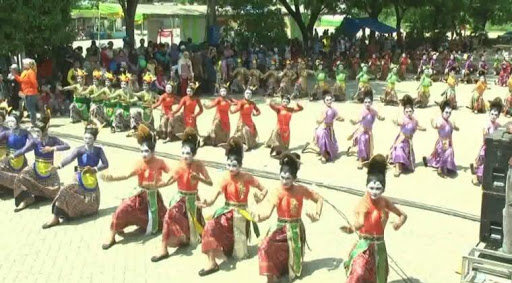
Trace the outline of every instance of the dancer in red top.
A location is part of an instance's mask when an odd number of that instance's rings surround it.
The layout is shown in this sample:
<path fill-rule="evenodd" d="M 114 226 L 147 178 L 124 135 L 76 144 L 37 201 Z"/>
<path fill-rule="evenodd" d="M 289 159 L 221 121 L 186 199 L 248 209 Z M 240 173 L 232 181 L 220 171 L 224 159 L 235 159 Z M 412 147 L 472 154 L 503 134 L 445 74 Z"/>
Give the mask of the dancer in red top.
<path fill-rule="evenodd" d="M 198 184 L 200 182 L 208 186 L 212 186 L 212 182 L 208 173 L 202 162 L 194 159 L 199 143 L 197 132 L 192 128 L 187 128 L 183 134 L 182 149 L 181 153 L 182 157 L 178 166 L 173 172 L 171 177 L 167 182 L 167 186 L 177 182 L 178 192 L 170 202 L 168 211 L 165 215 L 163 226 L 161 251 L 158 256 L 153 256 L 150 261 L 157 262 L 169 257 L 168 246 L 173 247 L 185 246 L 190 244 L 195 245 L 199 243 L 203 228 L 204 221 L 200 207 L 196 206 L 196 201 L 199 201 L 198 192 Z"/>
<path fill-rule="evenodd" d="M 257 146 L 257 142 L 258 134 L 256 127 L 252 119 L 252 116 L 259 116 L 261 112 L 255 103 L 251 100 L 252 96 L 252 89 L 247 89 L 244 94 L 244 99 L 239 101 L 238 102 L 235 108 L 230 110 L 230 113 L 234 114 L 235 113 L 240 112 L 240 116 L 236 130 L 234 136 L 238 136 L 242 141 L 246 147 L 245 150 L 247 151 L 253 149 Z"/>
<path fill-rule="evenodd" d="M 243 145 L 238 137 L 232 137 L 226 145 L 227 167 L 229 171 L 224 176 L 220 184 L 220 188 L 210 200 L 204 199 L 196 204 L 203 208 L 212 205 L 222 193 L 225 199 L 225 205 L 215 211 L 213 219 L 207 222 L 204 229 L 202 237 L 202 251 L 208 256 L 209 264 L 206 269 L 199 271 L 199 276 L 206 276 L 219 270 L 219 266 L 216 262 L 216 258 L 233 255 L 235 258 L 240 259 L 246 258 L 248 254 L 247 241 L 250 236 L 250 228 L 249 223 L 253 223 L 254 231 L 257 237 L 259 236 L 259 231 L 257 226 L 247 209 L 249 193 L 252 186 L 259 191 L 254 193 L 256 203 L 262 202 L 268 191 L 249 173 L 241 172 L 243 156 Z"/>
<path fill-rule="evenodd" d="M 266 144 L 266 147 L 271 148 L 270 155 L 273 156 L 278 156 L 285 151 L 289 149 L 290 137 L 290 123 L 293 113 L 299 112 L 304 109 L 298 102 L 295 107 L 289 107 L 290 101 L 290 96 L 283 96 L 281 101 L 281 105 L 277 105 L 272 102 L 269 103 L 270 108 L 277 113 L 277 125 Z"/>
<path fill-rule="evenodd" d="M 161 115 L 160 124 L 159 128 L 157 132 L 157 136 L 161 139 L 169 141 L 174 137 L 176 137 L 174 130 L 174 124 L 179 121 L 175 121 L 172 109 L 172 107 L 178 99 L 173 91 L 173 84 L 170 82 L 168 82 L 165 88 L 165 93 L 162 94 L 159 99 L 152 107 L 154 109 L 161 106 Z"/>
<path fill-rule="evenodd" d="M 311 200 L 316 203 L 316 209 L 315 213 L 306 213 L 313 223 L 318 220 L 321 214 L 323 205 L 323 199 L 318 194 L 304 186 L 295 183 L 300 163 L 300 155 L 293 153 L 288 153 L 283 155 L 280 161 L 280 173 L 281 185 L 270 198 L 267 207 L 262 210 L 264 211 L 255 217 L 258 222 L 268 219 L 272 214 L 275 208 L 277 208 L 278 222 L 275 229 L 264 239 L 258 250 L 260 275 L 267 276 L 268 282 L 274 282 L 279 277 L 287 273 L 291 281 L 295 276 L 300 276 L 302 269 L 302 263 L 306 239 L 305 228 L 301 218 L 303 203 L 304 199 Z"/>
<path fill-rule="evenodd" d="M 197 130 L 196 118 L 203 113 L 203 107 L 201 102 L 199 98 L 195 94 L 198 84 L 190 83 L 186 91 L 187 95 L 181 99 L 179 104 L 177 108 L 172 112 L 175 117 L 174 119 L 183 121 L 185 127 L 179 127 L 179 123 L 177 122 L 174 127 L 174 134 L 183 133 L 186 128 L 192 128 Z M 177 115 L 181 110 L 183 107 L 183 112 Z M 196 113 L 196 107 L 200 110 Z"/>
<path fill-rule="evenodd" d="M 202 145 L 208 145 L 217 146 L 222 143 L 226 143 L 228 141 L 230 134 L 230 127 L 229 112 L 231 105 L 235 105 L 235 100 L 228 97 L 228 84 L 223 84 L 220 88 L 219 92 L 220 96 L 216 98 L 208 105 L 203 106 L 207 109 L 216 108 L 216 113 L 213 120 L 212 128 L 208 134 L 202 140 Z"/>
<path fill-rule="evenodd" d="M 388 267 L 386 247 L 384 240 L 384 231 L 389 215 L 390 211 L 399 217 L 399 222 L 391 222 L 393 226 L 394 230 L 399 230 L 407 220 L 407 216 L 403 211 L 398 208 L 388 199 L 382 195 L 385 190 L 386 181 L 385 177 L 387 165 L 387 161 L 385 157 L 378 153 L 368 162 L 367 192 L 360 201 L 357 206 L 355 212 L 355 220 L 353 225 L 340 227 L 343 232 L 351 234 L 357 232 L 359 240 L 350 252 L 348 260 L 344 264 L 347 274 L 347 283 L 353 283 L 368 282 L 383 283 L 387 282 L 388 272 Z"/>
<path fill-rule="evenodd" d="M 128 174 L 116 176 L 109 174 L 101 175 L 104 181 L 109 182 L 122 181 L 137 176 L 138 180 L 138 186 L 135 195 L 123 201 L 116 210 L 113 215 L 110 228 L 111 232 L 108 241 L 101 247 L 106 250 L 116 244 L 115 234 L 123 234 L 124 228 L 132 225 L 136 225 L 148 235 L 152 233 L 156 233 L 163 228 L 163 218 L 166 212 L 166 208 L 158 188 L 165 184 L 162 180 L 162 172 L 169 173 L 170 169 L 164 160 L 154 156 L 157 137 L 146 126 L 140 124 L 136 133 L 136 137 L 139 144 L 142 156 L 142 160 L 137 161 L 136 165 Z"/>

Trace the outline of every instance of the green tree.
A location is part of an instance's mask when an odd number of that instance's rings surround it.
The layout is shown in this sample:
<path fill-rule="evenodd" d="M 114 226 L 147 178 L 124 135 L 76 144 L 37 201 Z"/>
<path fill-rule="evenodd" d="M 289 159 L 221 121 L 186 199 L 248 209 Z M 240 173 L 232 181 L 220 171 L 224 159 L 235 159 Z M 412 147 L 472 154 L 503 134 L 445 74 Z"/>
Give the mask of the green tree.
<path fill-rule="evenodd" d="M 395 12 L 396 24 L 395 26 L 397 30 L 397 42 L 400 47 L 403 47 L 402 26 L 402 22 L 407 11 L 411 9 L 421 7 L 425 5 L 427 1 L 423 0 L 390 0 Z"/>
<path fill-rule="evenodd" d="M 471 21 L 473 31 L 476 32 L 485 31 L 485 28 L 488 22 L 492 22 L 494 24 L 504 24 L 512 22 L 512 2 L 509 0 L 469 0 L 468 11 L 468 15 Z"/>
<path fill-rule="evenodd" d="M 32 57 L 47 56 L 51 54 L 53 48 L 71 43 L 74 39 L 74 35 L 70 28 L 71 20 L 71 9 L 77 0 L 49 0 L 41 1 L 19 0 L 5 0 L 0 2 L 0 43 L 0 53 L 18 53 L 25 52 L 26 55 Z"/>
<path fill-rule="evenodd" d="M 277 3 L 281 4 L 286 10 L 296 23 L 300 30 L 301 31 L 303 43 L 306 51 L 311 49 L 311 40 L 313 36 L 314 26 L 321 13 L 332 12 L 338 10 L 343 1 L 335 0 L 277 0 Z"/>

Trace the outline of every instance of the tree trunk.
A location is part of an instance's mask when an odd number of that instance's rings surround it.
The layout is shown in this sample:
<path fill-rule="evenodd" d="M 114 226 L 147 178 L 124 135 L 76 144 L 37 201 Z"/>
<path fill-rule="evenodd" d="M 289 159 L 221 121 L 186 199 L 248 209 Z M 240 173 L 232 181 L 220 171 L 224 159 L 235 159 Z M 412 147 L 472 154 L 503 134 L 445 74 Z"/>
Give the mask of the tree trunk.
<path fill-rule="evenodd" d="M 400 12 L 400 8 L 399 5 L 395 4 L 394 6 L 395 10 L 396 20 L 397 38 L 397 44 L 399 48 L 403 50 L 403 39 L 401 29 L 401 24 L 403 17 L 404 11 Z"/>
<path fill-rule="evenodd" d="M 128 47 L 133 50 L 135 43 L 135 37 L 134 33 L 135 23 L 135 18 L 136 10 L 139 0 L 126 0 L 126 6 L 123 6 L 124 1 L 120 1 L 121 6 L 122 6 L 124 15 L 126 31 L 126 34 L 128 38 L 129 42 L 127 42 Z"/>
<path fill-rule="evenodd" d="M 211 27 L 215 25 L 216 25 L 217 21 L 216 8 L 217 4 L 217 0 L 207 0 L 207 19 L 206 32 L 208 41 L 211 37 L 210 33 L 212 32 Z"/>

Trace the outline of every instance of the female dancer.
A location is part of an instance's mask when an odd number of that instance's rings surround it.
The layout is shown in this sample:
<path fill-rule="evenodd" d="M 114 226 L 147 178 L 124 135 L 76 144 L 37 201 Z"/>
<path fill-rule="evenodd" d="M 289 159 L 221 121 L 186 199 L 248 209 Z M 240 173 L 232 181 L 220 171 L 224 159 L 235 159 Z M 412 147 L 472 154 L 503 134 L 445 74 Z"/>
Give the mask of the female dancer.
<path fill-rule="evenodd" d="M 486 111 L 486 104 L 484 100 L 483 95 L 486 89 L 488 88 L 486 80 L 484 76 L 481 76 L 476 86 L 473 90 L 473 95 L 471 101 L 470 107 L 469 107 L 475 114 L 480 113 L 485 113 Z"/>
<path fill-rule="evenodd" d="M 485 152 L 486 148 L 485 139 L 486 138 L 494 133 L 493 132 L 497 130 L 497 128 L 501 126 L 499 122 L 497 121 L 503 109 L 503 104 L 501 98 L 497 97 L 490 103 L 490 110 L 489 115 L 490 117 L 488 122 L 483 129 L 483 143 L 481 147 L 478 155 L 475 161 L 475 164 L 470 164 L 471 172 L 475 175 L 472 181 L 473 184 L 477 186 L 481 184 L 483 180 L 484 167 L 485 159 Z"/>
<path fill-rule="evenodd" d="M 14 188 L 15 205 L 16 207 L 15 212 L 21 211 L 36 201 L 35 197 L 40 197 L 53 200 L 57 194 L 60 188 L 60 179 L 58 173 L 51 169 L 54 162 L 54 152 L 68 150 L 70 146 L 58 138 L 48 134 L 48 125 L 50 120 L 50 116 L 41 116 L 36 122 L 36 127 L 32 129 L 32 137 L 23 149 L 17 151 L 13 154 L 13 158 L 24 155 L 32 150 L 34 151 L 35 161 L 32 167 L 27 167 L 20 172 L 15 181 Z"/>
<path fill-rule="evenodd" d="M 417 89 L 418 89 L 418 95 L 416 99 L 415 100 L 415 106 L 419 108 L 424 108 L 428 106 L 430 94 L 430 88 L 432 85 L 432 81 L 430 77 L 432 72 L 429 67 L 427 67 L 424 72 L 423 76 L 421 78 L 420 83 Z"/>
<path fill-rule="evenodd" d="M 150 90 L 150 85 L 155 79 L 148 71 L 143 78 L 143 84 L 142 88 L 143 90 L 137 93 L 133 93 L 134 97 L 139 99 L 135 103 L 131 108 L 130 119 L 130 127 L 135 133 L 137 130 L 139 125 L 142 123 L 151 129 L 154 129 L 154 122 L 152 110 L 152 106 L 156 98 L 155 94 Z"/>
<path fill-rule="evenodd" d="M 338 113 L 336 109 L 331 106 L 334 99 L 330 92 L 326 92 L 324 95 L 324 102 L 326 109 L 322 111 L 321 117 L 317 122 L 318 126 L 315 130 L 315 133 L 313 139 L 313 144 L 310 148 L 310 143 L 306 143 L 302 152 L 303 153 L 310 152 L 315 153 L 321 156 L 321 162 L 325 163 L 329 161 L 333 161 L 338 155 L 338 146 L 333 126 L 333 121 L 345 121 Z"/>
<path fill-rule="evenodd" d="M 434 150 L 429 158 L 423 156 L 423 162 L 426 167 L 431 166 L 429 167 L 437 168 L 438 175 L 444 178 L 447 174 L 456 172 L 456 167 L 454 159 L 454 153 L 452 139 L 453 130 L 458 131 L 459 129 L 456 125 L 449 120 L 452 110 L 449 101 L 444 100 L 444 101 L 440 103 L 440 108 L 443 115 L 437 121 L 431 120 L 432 127 L 437 130 L 439 136 L 436 142 Z"/>
<path fill-rule="evenodd" d="M 128 84 L 130 82 L 131 74 L 123 74 L 119 76 L 120 84 L 120 89 L 116 90 L 109 98 L 110 102 L 116 103 L 116 107 L 114 111 L 113 118 L 111 122 L 111 130 L 113 133 L 117 131 L 122 131 L 129 128 L 130 124 L 130 107 L 133 102 L 136 102 L 136 98 L 134 98 L 132 94 Z"/>
<path fill-rule="evenodd" d="M 105 87 L 100 90 L 92 95 L 90 97 L 92 101 L 91 110 L 91 117 L 98 120 L 102 123 L 110 123 L 113 119 L 116 103 L 110 100 L 109 98 L 115 91 L 111 84 L 115 81 L 115 77 L 112 73 L 106 72 L 104 75 L 105 83 Z"/>
<path fill-rule="evenodd" d="M 198 192 L 198 184 L 200 182 L 208 186 L 212 186 L 212 182 L 208 173 L 202 162 L 194 159 L 199 145 L 199 140 L 196 131 L 192 128 L 187 128 L 183 134 L 182 149 L 181 153 L 182 157 L 180 163 L 167 183 L 169 186 L 177 181 L 178 192 L 169 204 L 169 208 L 164 218 L 161 250 L 159 255 L 151 257 L 151 261 L 156 262 L 169 257 L 168 246 L 175 247 L 185 246 L 191 244 L 196 246 L 199 242 L 201 234 L 203 229 L 204 221 L 200 207 L 196 206 L 196 201 L 199 201 Z"/>
<path fill-rule="evenodd" d="M 361 124 L 346 140 L 353 140 L 352 146 L 358 146 L 357 155 L 359 163 L 357 169 L 363 169 L 363 162 L 368 161 L 372 157 L 373 153 L 373 141 L 374 139 L 372 130 L 375 119 L 382 121 L 385 119 L 384 117 L 379 115 L 377 111 L 372 107 L 373 101 L 373 97 L 371 94 L 367 94 L 364 99 L 364 105 L 363 110 L 361 114 L 361 118 L 357 121 L 351 119 L 350 122 L 354 125 Z M 351 147 L 347 148 L 347 155 L 349 155 Z"/>
<path fill-rule="evenodd" d="M 226 143 L 228 141 L 230 134 L 230 129 L 229 112 L 231 105 L 235 105 L 235 101 L 227 96 L 229 86 L 225 84 L 220 87 L 219 92 L 220 96 L 213 100 L 209 105 L 205 105 L 205 109 L 210 109 L 216 107 L 216 113 L 213 120 L 212 127 L 210 131 L 202 140 L 202 145 L 208 145 L 217 146 L 222 143 Z"/>
<path fill-rule="evenodd" d="M 335 78 L 336 80 L 332 88 L 332 92 L 337 101 L 345 101 L 346 99 L 346 85 L 347 73 L 344 69 L 344 67 L 342 62 L 341 60 L 337 62 L 336 69 L 336 76 Z"/>
<path fill-rule="evenodd" d="M 75 148 L 72 153 L 61 161 L 60 165 L 51 169 L 53 170 L 62 168 L 69 164 L 76 159 L 78 166 L 75 167 L 75 181 L 72 183 L 60 189 L 52 204 L 52 212 L 53 216 L 51 220 L 43 225 L 43 230 L 60 224 L 59 218 L 64 218 L 71 219 L 96 214 L 98 210 L 100 202 L 100 193 L 96 173 L 108 168 L 108 161 L 102 148 L 94 145 L 99 131 L 98 125 L 90 123 L 85 128 L 84 137 L 84 145 Z"/>
<path fill-rule="evenodd" d="M 104 89 L 109 90 L 107 83 L 108 79 L 105 80 L 105 88 L 99 89 L 100 85 L 100 81 L 102 78 L 102 73 L 98 70 L 93 70 L 93 84 L 82 93 L 91 99 L 90 111 L 89 116 L 100 121 L 101 124 L 105 123 L 107 119 L 105 113 L 104 107 L 105 95 L 96 95 Z"/>
<path fill-rule="evenodd" d="M 24 154 L 13 155 L 18 151 L 25 147 L 30 140 L 30 135 L 28 131 L 19 127 L 20 115 L 16 112 L 12 112 L 6 120 L 7 130 L 0 133 L 0 141 L 5 141 L 7 146 L 7 154 L 0 162 L 0 188 L 9 190 L 10 191 L 14 191 L 14 186 L 16 178 L 28 164 Z"/>
<path fill-rule="evenodd" d="M 253 149 L 257 146 L 257 142 L 258 134 L 256 127 L 252 119 L 252 116 L 259 116 L 261 112 L 255 103 L 251 100 L 252 96 L 252 89 L 246 89 L 244 95 L 244 99 L 240 100 L 237 104 L 234 109 L 230 109 L 230 113 L 232 114 L 240 112 L 240 115 L 237 127 L 233 136 L 237 136 L 241 139 L 245 146 L 246 151 Z"/>
<path fill-rule="evenodd" d="M 162 172 L 168 173 L 170 170 L 165 161 L 154 156 L 157 137 L 147 126 L 140 124 L 136 133 L 137 142 L 139 143 L 142 156 L 142 160 L 139 160 L 131 172 L 125 175 L 114 176 L 109 174 L 102 175 L 102 179 L 107 182 L 122 181 L 137 176 L 138 180 L 138 186 L 135 195 L 123 201 L 113 215 L 110 230 L 110 235 L 108 241 L 101 246 L 105 250 L 116 244 L 115 236 L 117 233 L 122 234 L 124 229 L 129 226 L 135 225 L 144 230 L 147 235 L 158 232 L 163 226 L 163 217 L 165 216 L 166 210 L 162 197 L 157 188 L 162 185 Z"/>
<path fill-rule="evenodd" d="M 162 94 L 158 100 L 152 107 L 154 109 L 161 106 L 161 113 L 160 124 L 159 128 L 157 132 L 157 136 L 165 142 L 170 142 L 175 135 L 175 133 L 173 129 L 175 120 L 172 111 L 172 107 L 178 98 L 174 95 L 173 90 L 173 84 L 170 80 L 165 87 L 165 93 Z"/>
<path fill-rule="evenodd" d="M 85 85 L 85 77 L 87 74 L 83 70 L 79 69 L 75 72 L 77 83 L 66 87 L 62 88 L 62 90 L 67 91 L 73 91 L 73 102 L 70 106 L 70 118 L 72 123 L 76 123 L 82 121 L 87 121 L 89 118 L 89 105 L 90 101 L 87 93 L 84 93 Z"/>
<path fill-rule="evenodd" d="M 268 233 L 260 246 L 258 251 L 259 261 L 259 274 L 267 277 L 268 282 L 274 282 L 281 276 L 287 273 L 291 280 L 296 277 L 301 275 L 304 252 L 306 239 L 305 228 L 301 218 L 304 199 L 311 200 L 316 203 L 316 210 L 314 213 L 308 212 L 306 214 L 312 222 L 316 222 L 320 218 L 323 205 L 323 198 L 315 192 L 304 186 L 295 183 L 300 165 L 300 155 L 293 153 L 287 153 L 280 159 L 280 173 L 281 185 L 259 213 L 254 217 L 257 222 L 264 221 L 270 217 L 275 208 L 277 208 L 278 221 L 274 229 Z"/>
<path fill-rule="evenodd" d="M 448 88 L 440 95 L 444 96 L 444 100 L 448 100 L 452 109 L 456 110 L 457 108 L 456 94 L 455 90 L 458 83 L 457 79 L 455 75 L 455 69 L 451 69 L 449 73 L 448 77 L 446 81 Z"/>
<path fill-rule="evenodd" d="M 276 128 L 272 131 L 271 135 L 266 143 L 266 147 L 271 148 L 270 155 L 273 156 L 278 156 L 284 151 L 288 150 L 290 141 L 290 123 L 292 114 L 302 111 L 304 109 L 298 102 L 295 107 L 289 107 L 290 101 L 290 96 L 283 96 L 282 98 L 281 105 L 277 105 L 272 102 L 269 103 L 270 108 L 277 113 L 277 124 Z"/>
<path fill-rule="evenodd" d="M 373 282 L 382 283 L 387 282 L 388 272 L 388 268 L 387 253 L 384 238 L 384 233 L 390 212 L 398 216 L 400 221 L 391 223 L 394 230 L 398 230 L 403 226 L 407 219 L 407 215 L 383 195 L 386 185 L 386 169 L 387 165 L 385 157 L 378 153 L 369 161 L 366 185 L 367 192 L 359 202 L 355 210 L 355 219 L 353 225 L 340 227 L 342 231 L 349 234 L 357 232 L 359 239 L 349 254 L 349 258 L 344 264 L 347 274 L 347 283 L 368 282 Z"/>
<path fill-rule="evenodd" d="M 224 177 L 220 185 L 220 188 L 211 199 L 203 199 L 200 203 L 198 200 L 197 205 L 202 208 L 211 206 L 223 193 L 226 201 L 224 206 L 216 210 L 212 219 L 206 223 L 202 236 L 202 252 L 208 256 L 209 264 L 206 269 L 199 271 L 199 276 L 205 276 L 220 270 L 215 258 L 234 255 L 238 259 L 242 259 L 248 256 L 247 241 L 250 235 L 250 229 L 249 224 L 252 222 L 256 236 L 259 237 L 259 231 L 257 226 L 247 209 L 249 192 L 251 187 L 256 188 L 259 192 L 254 193 L 255 203 L 259 203 L 265 198 L 267 191 L 251 173 L 242 172 L 241 169 L 243 158 L 243 143 L 236 137 L 231 137 L 226 146 L 227 166 L 229 171 Z"/>
<path fill-rule="evenodd" d="M 4 132 L 8 131 L 8 128 L 4 126 L 4 124 L 6 116 L 6 111 L 5 111 L 2 109 L 0 109 L 0 135 Z M 6 156 L 7 152 L 6 140 L 5 139 L 1 140 L 0 138 L 0 160 L 1 160 Z"/>
<path fill-rule="evenodd" d="M 426 129 L 418 125 L 418 121 L 414 118 L 414 108 L 413 106 L 414 102 L 412 97 L 406 94 L 402 99 L 401 102 L 404 109 L 404 117 L 402 121 L 394 120 L 393 123 L 400 127 L 400 131 L 396 138 L 391 148 L 390 163 L 395 165 L 395 171 L 394 176 L 397 177 L 402 173 L 407 171 L 412 172 L 414 171 L 415 157 L 412 140 L 414 134 L 416 130 L 425 131 Z"/>
<path fill-rule="evenodd" d="M 197 131 L 197 126 L 196 121 L 197 117 L 203 113 L 203 106 L 200 99 L 195 94 L 197 88 L 199 84 L 195 82 L 195 84 L 191 83 L 186 90 L 186 95 L 181 99 L 179 104 L 176 109 L 172 112 L 174 116 L 174 120 L 179 120 L 183 121 L 183 124 L 179 123 L 175 124 L 173 129 L 175 134 L 183 133 L 186 128 L 193 128 Z M 197 113 L 195 113 L 196 107 L 199 109 Z M 177 115 L 181 110 L 183 107 L 183 112 Z M 181 125 L 185 126 L 180 128 Z"/>
<path fill-rule="evenodd" d="M 391 73 L 388 75 L 386 80 L 388 84 L 385 92 L 384 96 L 381 96 L 381 102 L 382 102 L 386 105 L 398 105 L 399 103 L 395 88 L 396 83 L 400 81 L 399 80 L 397 73 L 397 67 L 393 65 Z"/>
<path fill-rule="evenodd" d="M 362 66 L 362 71 L 357 75 L 356 80 L 358 80 L 358 89 L 355 95 L 355 99 L 356 98 L 358 102 L 363 102 L 366 95 L 371 94 L 373 97 L 373 91 L 369 82 L 371 75 L 368 74 L 368 66 L 364 63 Z"/>

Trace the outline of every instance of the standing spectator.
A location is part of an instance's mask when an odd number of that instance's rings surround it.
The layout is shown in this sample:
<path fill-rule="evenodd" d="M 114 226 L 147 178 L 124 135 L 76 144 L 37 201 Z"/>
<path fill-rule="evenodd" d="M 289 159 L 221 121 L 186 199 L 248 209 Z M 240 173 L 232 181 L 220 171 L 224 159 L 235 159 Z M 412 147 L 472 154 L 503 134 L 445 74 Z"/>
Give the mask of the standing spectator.
<path fill-rule="evenodd" d="M 183 54 L 183 57 L 179 60 L 178 67 L 178 71 L 180 76 L 181 90 L 181 94 L 182 96 L 186 96 L 186 91 L 189 82 L 193 81 L 194 77 L 193 69 L 192 68 L 192 64 L 189 58 L 189 54 L 186 50 Z"/>
<path fill-rule="evenodd" d="M 14 74 L 19 72 L 18 71 L 18 67 L 15 63 L 9 67 L 10 73 L 8 77 L 7 90 L 7 102 L 10 107 L 15 110 L 21 112 L 19 90 L 20 92 L 20 85 L 15 79 Z"/>
<path fill-rule="evenodd" d="M 107 46 L 105 44 L 101 44 L 101 54 L 100 52 L 101 61 L 103 68 L 108 69 L 110 65 L 110 60 L 109 58 Z"/>
<path fill-rule="evenodd" d="M 4 102 L 7 98 L 7 88 L 5 83 L 3 79 L 3 75 L 1 73 L 0 76 L 0 103 Z"/>
<path fill-rule="evenodd" d="M 35 61 L 33 59 L 25 58 L 23 61 L 23 67 L 24 71 L 19 76 L 14 70 L 12 73 L 21 86 L 21 92 L 25 100 L 26 107 L 30 114 L 32 126 L 36 126 L 36 119 L 38 96 L 38 87 Z"/>
<path fill-rule="evenodd" d="M 140 45 L 137 49 L 137 55 L 141 56 L 145 56 L 146 54 L 145 40 L 143 38 L 141 39 L 140 40 Z"/>

